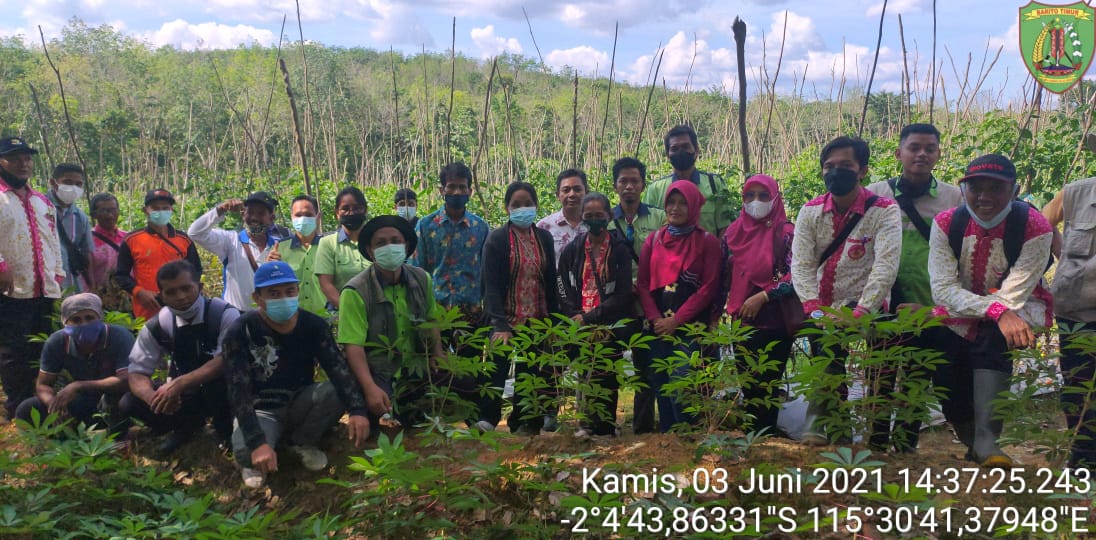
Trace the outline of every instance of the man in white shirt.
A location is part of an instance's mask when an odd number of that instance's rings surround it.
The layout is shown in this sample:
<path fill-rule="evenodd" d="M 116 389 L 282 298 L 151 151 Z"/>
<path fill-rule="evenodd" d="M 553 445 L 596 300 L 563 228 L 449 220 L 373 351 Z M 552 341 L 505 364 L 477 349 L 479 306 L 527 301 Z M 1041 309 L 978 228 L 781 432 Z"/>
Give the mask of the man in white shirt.
<path fill-rule="evenodd" d="M 254 273 L 258 266 L 267 262 L 270 253 L 281 239 L 286 236 L 273 226 L 274 212 L 278 202 L 266 192 L 259 191 L 251 194 L 244 200 L 233 199 L 226 201 L 199 217 L 188 229 L 188 234 L 197 244 L 216 255 L 224 265 L 224 299 L 235 307 L 246 310 L 252 306 L 251 296 L 254 291 Z M 244 227 L 240 232 L 234 232 L 216 228 L 219 224 L 223 223 L 228 212 L 240 212 Z"/>
<path fill-rule="evenodd" d="M 554 263 L 558 265 L 559 258 L 564 248 L 579 232 L 586 232 L 586 227 L 582 224 L 581 207 L 583 198 L 588 191 L 587 175 L 582 171 L 577 169 L 566 169 L 557 176 L 556 183 L 557 187 L 556 195 L 562 209 L 541 219 L 536 226 L 549 232 L 553 238 L 556 259 Z"/>

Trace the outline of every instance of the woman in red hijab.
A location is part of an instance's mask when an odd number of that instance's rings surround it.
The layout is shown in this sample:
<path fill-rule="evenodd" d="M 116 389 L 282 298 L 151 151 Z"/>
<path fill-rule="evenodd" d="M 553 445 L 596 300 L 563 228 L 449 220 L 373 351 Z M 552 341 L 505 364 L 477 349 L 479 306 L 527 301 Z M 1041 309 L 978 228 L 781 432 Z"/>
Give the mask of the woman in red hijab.
<path fill-rule="evenodd" d="M 655 360 L 673 357 L 678 349 L 689 355 L 699 350 L 699 344 L 678 328 L 696 322 L 708 324 L 719 307 L 723 254 L 718 238 L 697 226 L 705 199 L 695 184 L 688 180 L 677 180 L 668 187 L 665 202 L 665 210 L 668 224 L 648 236 L 641 252 L 637 281 L 638 292 L 645 316 L 656 335 L 665 338 L 651 341 L 651 357 Z M 660 430 L 666 432 L 677 423 L 693 423 L 693 417 L 685 412 L 684 407 L 676 397 L 662 395 L 661 386 L 688 373 L 688 366 L 671 373 L 656 370 L 649 382 L 657 395 Z M 675 346 L 672 337 L 680 338 L 681 342 Z"/>
<path fill-rule="evenodd" d="M 751 375 L 754 380 L 743 388 L 746 412 L 753 417 L 752 431 L 768 428 L 768 434 L 776 434 L 779 402 L 775 392 L 777 382 L 783 374 L 790 355 L 796 328 L 788 328 L 781 302 L 798 303 L 789 275 L 794 225 L 787 218 L 781 193 L 775 180 L 765 174 L 749 177 L 743 187 L 743 212 L 724 232 L 723 241 L 728 254 L 730 283 L 726 306 L 727 314 L 753 327 L 753 334 L 739 345 L 738 359 L 765 349 L 771 343 L 775 343 L 765 359 Z M 786 311 L 798 315 L 803 311 L 801 306 Z"/>

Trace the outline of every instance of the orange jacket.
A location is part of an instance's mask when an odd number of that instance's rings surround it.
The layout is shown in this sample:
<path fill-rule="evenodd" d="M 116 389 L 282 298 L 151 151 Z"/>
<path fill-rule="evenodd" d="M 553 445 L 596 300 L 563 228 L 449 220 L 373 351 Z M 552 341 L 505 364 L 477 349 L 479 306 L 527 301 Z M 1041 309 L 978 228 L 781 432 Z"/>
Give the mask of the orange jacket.
<path fill-rule="evenodd" d="M 172 261 L 185 258 L 197 268 L 200 276 L 202 270 L 201 262 L 193 242 L 186 234 L 168 225 L 168 233 L 165 237 L 148 227 L 131 232 L 123 240 L 119 251 L 117 268 L 114 278 L 114 283 L 133 295 L 133 307 L 134 315 L 149 319 L 156 314 L 145 310 L 136 299 L 137 293 L 144 289 L 159 293 L 156 276 L 160 268 L 165 264 Z"/>

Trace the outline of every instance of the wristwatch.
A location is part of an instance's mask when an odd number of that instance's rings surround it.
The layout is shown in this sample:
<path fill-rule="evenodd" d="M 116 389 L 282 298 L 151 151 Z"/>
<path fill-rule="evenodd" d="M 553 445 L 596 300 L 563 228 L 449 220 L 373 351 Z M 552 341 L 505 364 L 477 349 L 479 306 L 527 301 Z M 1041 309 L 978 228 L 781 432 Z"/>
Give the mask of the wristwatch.
<path fill-rule="evenodd" d="M 821 309 L 816 309 L 810 313 L 810 318 L 816 320 L 821 319 L 824 317 L 824 313 Z"/>

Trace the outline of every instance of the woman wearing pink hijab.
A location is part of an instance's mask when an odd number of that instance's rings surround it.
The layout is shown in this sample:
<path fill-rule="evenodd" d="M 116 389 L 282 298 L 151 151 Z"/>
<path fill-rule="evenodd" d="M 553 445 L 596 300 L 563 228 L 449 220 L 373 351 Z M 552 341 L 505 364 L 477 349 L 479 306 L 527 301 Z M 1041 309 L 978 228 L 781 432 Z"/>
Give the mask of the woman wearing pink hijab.
<path fill-rule="evenodd" d="M 665 202 L 665 209 L 668 224 L 647 237 L 640 257 L 637 281 L 637 288 L 644 314 L 658 339 L 651 342 L 651 356 L 654 360 L 674 357 L 677 350 L 689 355 L 699 350 L 699 344 L 678 328 L 684 325 L 697 322 L 708 324 L 719 307 L 722 250 L 717 238 L 697 225 L 705 198 L 690 180 L 677 180 L 668 187 Z M 694 423 L 693 417 L 684 411 L 684 407 L 675 396 L 662 395 L 662 385 L 688 373 L 687 366 L 671 374 L 655 369 L 650 383 L 657 396 L 660 430 L 665 433 L 678 423 Z M 674 345 L 673 336 L 681 339 L 680 344 Z"/>
<path fill-rule="evenodd" d="M 726 306 L 727 314 L 753 327 L 754 333 L 740 346 L 740 357 L 762 351 L 771 343 L 775 343 L 760 369 L 751 374 L 753 382 L 743 387 L 746 412 L 753 417 L 752 430 L 757 431 L 767 428 L 769 434 L 777 433 L 778 401 L 774 391 L 784 371 L 794 339 L 795 328 L 788 328 L 781 302 L 798 302 L 789 275 L 794 224 L 788 220 L 777 182 L 766 174 L 749 177 L 743 187 L 743 212 L 724 232 L 723 241 L 728 254 L 730 283 Z M 787 310 L 801 315 L 802 307 L 797 311 Z"/>

